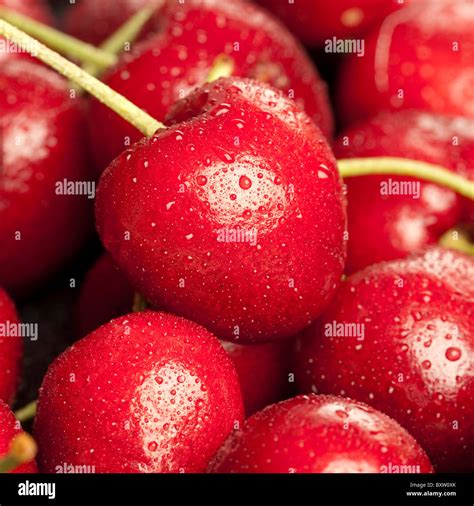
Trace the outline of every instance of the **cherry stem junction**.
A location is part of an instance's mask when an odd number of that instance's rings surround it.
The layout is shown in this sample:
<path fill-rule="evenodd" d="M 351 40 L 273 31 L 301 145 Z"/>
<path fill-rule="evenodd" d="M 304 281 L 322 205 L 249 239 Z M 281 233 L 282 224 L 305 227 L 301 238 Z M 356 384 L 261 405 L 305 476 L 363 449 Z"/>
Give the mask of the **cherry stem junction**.
<path fill-rule="evenodd" d="M 37 453 L 37 445 L 33 438 L 28 433 L 20 433 L 12 440 L 8 454 L 4 456 L 0 457 L 0 474 L 13 471 L 23 464 L 32 461 L 35 457 Z"/>
<path fill-rule="evenodd" d="M 23 423 L 32 419 L 36 416 L 37 406 L 37 401 L 33 401 L 31 402 L 25 406 L 19 409 L 15 412 L 15 416 L 19 421 Z"/>

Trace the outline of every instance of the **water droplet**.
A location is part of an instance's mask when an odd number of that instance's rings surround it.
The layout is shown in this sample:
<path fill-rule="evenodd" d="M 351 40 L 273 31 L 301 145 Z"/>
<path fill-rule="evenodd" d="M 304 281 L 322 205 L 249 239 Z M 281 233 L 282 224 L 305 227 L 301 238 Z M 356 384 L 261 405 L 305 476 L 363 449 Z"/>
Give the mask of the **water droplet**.
<path fill-rule="evenodd" d="M 203 175 L 199 175 L 198 177 L 197 175 L 197 183 L 201 186 L 205 186 L 207 183 L 207 177 Z"/>
<path fill-rule="evenodd" d="M 230 197 L 231 200 L 234 201 L 237 199 L 237 195 L 235 194 L 231 194 Z"/>
<path fill-rule="evenodd" d="M 152 452 L 155 452 L 157 450 L 158 446 L 157 442 L 153 441 L 148 444 L 148 450 Z"/>
<path fill-rule="evenodd" d="M 186 378 L 182 375 L 179 375 L 177 378 L 178 383 L 184 383 L 185 379 Z"/>
<path fill-rule="evenodd" d="M 240 177 L 239 181 L 239 185 L 243 190 L 247 190 L 251 188 L 252 184 L 252 183 L 251 179 L 244 175 Z"/>
<path fill-rule="evenodd" d="M 459 348 L 455 347 L 451 347 L 447 349 L 445 354 L 446 358 L 450 361 L 456 361 L 460 359 L 462 354 L 461 350 Z"/>
<path fill-rule="evenodd" d="M 430 369 L 432 364 L 431 363 L 429 360 L 424 360 L 421 364 L 424 370 L 425 369 L 427 370 Z"/>

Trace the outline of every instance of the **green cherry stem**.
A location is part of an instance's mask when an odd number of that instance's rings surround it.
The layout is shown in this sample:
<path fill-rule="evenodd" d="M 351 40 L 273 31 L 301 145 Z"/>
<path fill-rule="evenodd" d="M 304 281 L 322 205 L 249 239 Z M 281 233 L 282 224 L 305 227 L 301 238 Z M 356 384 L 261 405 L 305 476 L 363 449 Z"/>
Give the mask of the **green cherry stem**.
<path fill-rule="evenodd" d="M 20 46 L 25 48 L 34 56 L 76 84 L 79 85 L 101 102 L 138 129 L 146 136 L 151 136 L 158 130 L 166 127 L 127 99 L 89 74 L 79 67 L 37 41 L 25 33 L 3 20 L 0 20 L 0 34 Z"/>
<path fill-rule="evenodd" d="M 445 248 L 453 249 L 474 257 L 474 243 L 470 239 L 469 235 L 466 231 L 461 228 L 454 228 L 449 230 L 441 237 L 439 241 L 439 245 Z"/>
<path fill-rule="evenodd" d="M 136 292 L 134 296 L 133 307 L 133 312 L 142 312 L 146 310 L 148 306 L 148 304 L 146 300 L 140 293 Z"/>
<path fill-rule="evenodd" d="M 101 50 L 111 55 L 120 55 L 125 49 L 126 43 L 130 44 L 135 41 L 145 25 L 150 19 L 155 10 L 153 7 L 145 7 L 136 13 L 131 17 L 116 31 L 104 42 L 100 46 Z M 94 76 L 100 75 L 106 68 L 90 63 L 83 66 L 84 70 Z"/>
<path fill-rule="evenodd" d="M 19 409 L 15 412 L 15 416 L 19 421 L 23 423 L 34 418 L 36 416 L 37 406 L 37 401 L 33 401 L 31 402 L 25 406 Z"/>
<path fill-rule="evenodd" d="M 350 177 L 376 175 L 408 176 L 438 184 L 450 189 L 471 200 L 474 200 L 474 182 L 468 180 L 450 171 L 443 167 L 419 161 L 392 157 L 369 157 L 367 158 L 358 158 L 337 160 L 338 165 L 341 176 L 345 179 Z"/>
<path fill-rule="evenodd" d="M 76 58 L 82 62 L 88 62 L 100 68 L 108 68 L 117 62 L 117 55 L 97 48 L 92 45 L 70 36 L 51 27 L 6 8 L 1 7 L 0 10 L 0 18 L 20 29 L 61 53 L 73 58 Z"/>
<path fill-rule="evenodd" d="M 31 461 L 35 458 L 37 451 L 37 445 L 33 438 L 28 433 L 19 433 L 12 441 L 8 454 L 4 456 L 0 457 L 0 474 L 13 471 L 23 464 Z"/>
<path fill-rule="evenodd" d="M 210 83 L 222 77 L 228 77 L 232 75 L 235 69 L 235 64 L 233 58 L 223 53 L 218 56 L 214 61 L 210 71 L 207 77 L 207 83 Z"/>

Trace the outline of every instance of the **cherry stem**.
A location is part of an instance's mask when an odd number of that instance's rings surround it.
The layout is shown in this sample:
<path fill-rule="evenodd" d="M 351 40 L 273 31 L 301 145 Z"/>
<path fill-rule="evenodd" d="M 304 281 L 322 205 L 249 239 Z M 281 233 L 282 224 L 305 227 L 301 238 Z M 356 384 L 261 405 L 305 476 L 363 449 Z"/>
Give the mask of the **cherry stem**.
<path fill-rule="evenodd" d="M 468 199 L 474 200 L 474 182 L 460 176 L 443 167 L 415 160 L 391 157 L 370 157 L 366 158 L 358 158 L 337 160 L 338 165 L 341 176 L 345 179 L 350 177 L 361 176 L 387 175 L 412 177 L 431 182 L 450 189 L 458 193 Z"/>
<path fill-rule="evenodd" d="M 235 64 L 233 59 L 229 56 L 225 54 L 219 54 L 214 61 L 210 71 L 207 77 L 207 83 L 212 82 L 222 77 L 230 77 L 233 73 L 235 68 Z"/>
<path fill-rule="evenodd" d="M 35 457 L 37 453 L 37 446 L 35 440 L 28 434 L 23 432 L 13 437 L 8 454 L 0 458 L 0 473 L 8 473 L 16 469 L 23 464 L 32 461 Z"/>
<path fill-rule="evenodd" d="M 111 55 L 119 55 L 124 51 L 126 43 L 130 44 L 135 41 L 145 25 L 150 19 L 152 15 L 155 11 L 157 7 L 145 7 L 136 13 L 131 17 L 104 42 L 100 46 L 101 50 Z M 100 66 L 89 63 L 83 67 L 85 71 L 94 76 L 100 75 L 104 68 Z"/>
<path fill-rule="evenodd" d="M 449 230 L 441 237 L 439 241 L 439 245 L 445 248 L 453 249 L 459 251 L 468 255 L 474 256 L 474 243 L 470 239 L 468 233 L 460 228 L 454 228 Z"/>
<path fill-rule="evenodd" d="M 54 51 L 48 48 L 17 28 L 3 20 L 0 20 L 0 34 L 20 46 L 26 48 L 28 52 L 76 84 L 82 87 L 97 99 L 139 130 L 146 136 L 150 137 L 158 130 L 166 127 L 127 99 L 110 88 L 71 62 L 67 60 Z"/>
<path fill-rule="evenodd" d="M 56 50 L 72 58 L 76 58 L 82 62 L 88 62 L 100 68 L 107 68 L 115 64 L 118 59 L 115 54 L 99 49 L 92 45 L 75 38 L 26 16 L 20 14 L 9 9 L 1 7 L 0 10 L 0 18 L 8 22 Z"/>
<path fill-rule="evenodd" d="M 22 423 L 32 419 L 36 416 L 37 406 L 37 401 L 33 401 L 21 408 L 15 412 L 15 417 Z"/>
<path fill-rule="evenodd" d="M 137 291 L 134 296 L 133 308 L 133 312 L 141 312 L 146 310 L 148 306 L 146 299 L 139 293 Z"/>

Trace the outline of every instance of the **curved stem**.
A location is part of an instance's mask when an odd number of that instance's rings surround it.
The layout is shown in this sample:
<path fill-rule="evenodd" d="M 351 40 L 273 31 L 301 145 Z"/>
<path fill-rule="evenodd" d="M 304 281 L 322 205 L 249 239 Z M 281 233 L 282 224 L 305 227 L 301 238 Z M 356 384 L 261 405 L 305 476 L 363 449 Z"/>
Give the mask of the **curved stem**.
<path fill-rule="evenodd" d="M 214 81 L 222 77 L 230 77 L 233 73 L 235 68 L 235 64 L 233 59 L 229 56 L 225 54 L 220 54 L 214 61 L 210 71 L 207 78 L 207 83 Z"/>
<path fill-rule="evenodd" d="M 131 17 L 116 31 L 104 42 L 100 45 L 100 49 L 112 55 L 119 55 L 124 49 L 125 44 L 134 42 L 155 11 L 157 7 L 145 7 L 136 13 Z M 84 65 L 83 69 L 93 76 L 100 75 L 101 71 L 107 70 L 100 66 L 92 64 Z"/>
<path fill-rule="evenodd" d="M 448 188 L 471 200 L 474 200 L 474 182 L 468 180 L 454 173 L 443 167 L 415 160 L 391 157 L 371 157 L 367 158 L 358 158 L 338 160 L 338 165 L 341 176 L 344 178 L 359 176 L 380 175 L 407 176 L 416 178 L 431 182 Z"/>
<path fill-rule="evenodd" d="M 470 239 L 468 233 L 460 228 L 454 228 L 449 230 L 441 237 L 439 241 L 439 245 L 445 248 L 453 249 L 459 251 L 468 255 L 474 256 L 474 243 Z"/>
<path fill-rule="evenodd" d="M 37 451 L 37 445 L 33 438 L 28 434 L 23 432 L 17 435 L 12 441 L 9 452 L 8 454 L 0 458 L 0 473 L 8 473 L 16 469 L 23 464 L 31 461 L 35 458 Z"/>
<path fill-rule="evenodd" d="M 127 99 L 110 88 L 86 72 L 76 65 L 70 62 L 34 39 L 5 21 L 0 19 L 0 34 L 6 38 L 23 47 L 28 48 L 30 53 L 57 71 L 65 77 L 82 87 L 97 99 L 115 112 L 147 136 L 151 136 L 158 130 L 166 127 Z"/>
<path fill-rule="evenodd" d="M 13 11 L 2 7 L 0 10 L 0 18 L 1 18 L 27 33 L 61 53 L 68 55 L 69 57 L 76 58 L 82 62 L 88 62 L 100 68 L 107 68 L 113 65 L 117 62 L 117 56 L 66 34 L 49 26 Z"/>
<path fill-rule="evenodd" d="M 33 401 L 28 404 L 22 408 L 21 408 L 15 412 L 15 417 L 22 423 L 27 421 L 35 417 L 36 415 L 37 405 L 37 401 Z"/>

